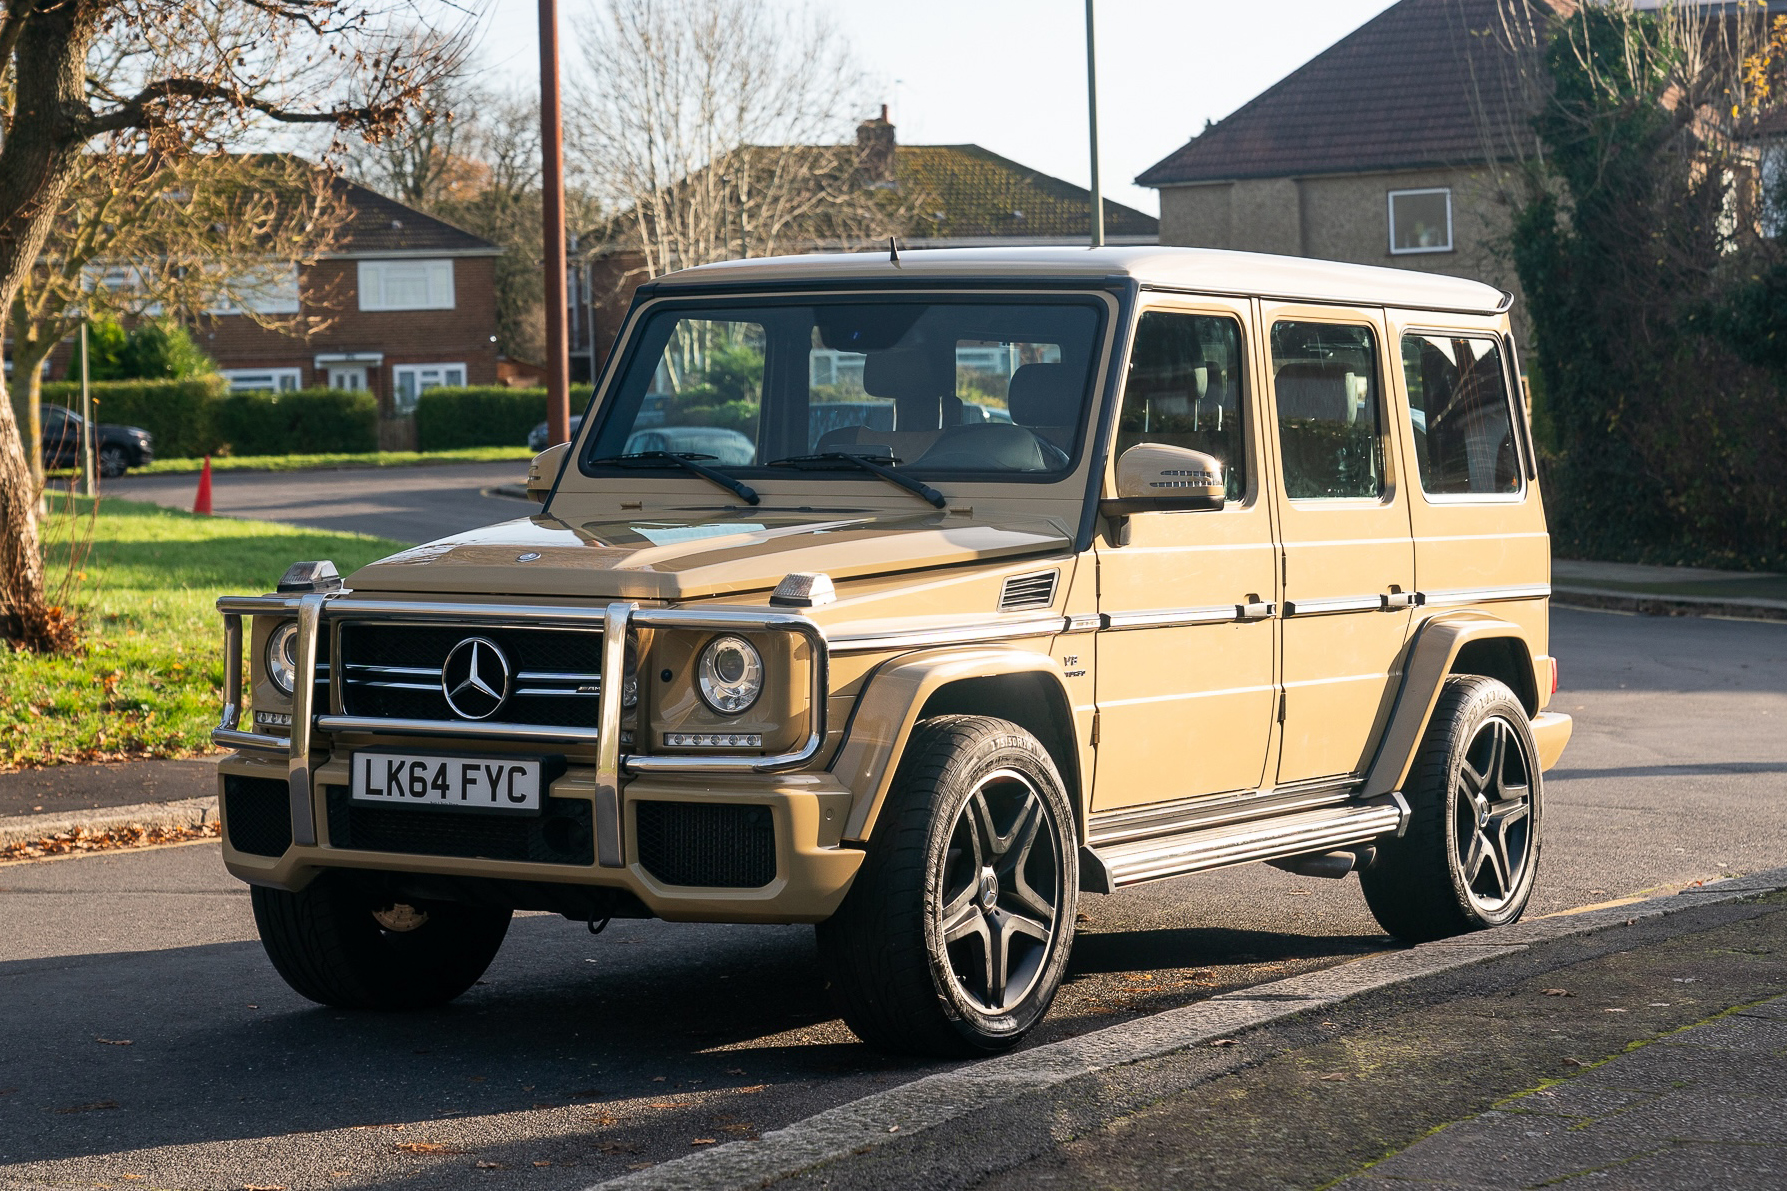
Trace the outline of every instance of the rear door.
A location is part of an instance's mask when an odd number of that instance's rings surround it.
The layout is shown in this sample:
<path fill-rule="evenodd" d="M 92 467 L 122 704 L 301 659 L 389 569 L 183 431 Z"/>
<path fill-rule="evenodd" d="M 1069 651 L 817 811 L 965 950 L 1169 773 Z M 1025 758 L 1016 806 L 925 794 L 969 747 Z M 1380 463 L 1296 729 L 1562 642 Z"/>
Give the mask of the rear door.
<path fill-rule="evenodd" d="M 1396 422 L 1391 409 L 1386 333 L 1381 311 L 1362 309 L 1263 303 L 1261 332 L 1269 348 L 1276 482 L 1273 489 L 1282 551 L 1282 737 L 1276 778 L 1279 785 L 1358 774 L 1365 766 L 1397 689 L 1415 589 L 1408 486 L 1396 472 Z"/>
<path fill-rule="evenodd" d="M 1108 519 L 1096 544 L 1102 625 L 1097 637 L 1098 775 L 1095 810 L 1256 788 L 1262 779 L 1275 706 L 1274 643 L 1270 615 L 1277 569 L 1258 415 L 1260 404 L 1249 362 L 1257 348 L 1250 340 L 1248 304 L 1218 299 L 1189 299 L 1141 314 L 1123 392 L 1113 456 L 1142 442 L 1166 443 L 1206 452 L 1222 461 L 1230 488 L 1223 510 L 1143 513 L 1126 518 L 1127 540 L 1113 539 Z"/>

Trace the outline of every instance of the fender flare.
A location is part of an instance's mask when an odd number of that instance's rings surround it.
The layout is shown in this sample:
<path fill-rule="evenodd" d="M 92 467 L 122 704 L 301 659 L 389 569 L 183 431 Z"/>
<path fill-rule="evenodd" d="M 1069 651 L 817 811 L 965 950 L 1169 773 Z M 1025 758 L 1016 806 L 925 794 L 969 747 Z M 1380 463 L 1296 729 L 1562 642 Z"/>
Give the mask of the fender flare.
<path fill-rule="evenodd" d="M 1046 653 L 1010 647 L 941 647 L 892 659 L 874 672 L 855 702 L 842 744 L 830 768 L 840 783 L 853 793 L 852 808 L 841 835 L 846 842 L 867 840 L 890 788 L 901 757 L 925 705 L 937 691 L 962 680 L 1035 674 L 1056 687 L 1071 719 L 1073 706 L 1059 662 Z M 1080 762 L 1077 740 L 1069 742 L 1067 761 L 1076 772 L 1062 775 L 1072 784 L 1078 781 Z"/>
<path fill-rule="evenodd" d="M 1471 642 L 1494 639 L 1515 639 L 1531 666 L 1533 659 L 1523 630 L 1513 623 L 1479 611 L 1465 610 L 1438 614 L 1424 621 L 1417 629 L 1403 669 L 1403 679 L 1372 762 L 1368 768 L 1361 797 L 1370 798 L 1401 790 L 1444 684 L 1463 648 Z"/>

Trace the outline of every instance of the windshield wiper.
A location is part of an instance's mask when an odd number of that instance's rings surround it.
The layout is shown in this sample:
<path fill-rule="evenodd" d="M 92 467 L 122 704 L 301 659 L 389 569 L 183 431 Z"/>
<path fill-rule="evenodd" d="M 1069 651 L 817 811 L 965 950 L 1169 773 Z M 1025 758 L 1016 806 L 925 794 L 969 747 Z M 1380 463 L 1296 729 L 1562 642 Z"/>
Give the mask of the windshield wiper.
<path fill-rule="evenodd" d="M 667 463 L 701 477 L 728 490 L 750 505 L 760 505 L 761 498 L 754 489 L 718 470 L 704 466 L 696 460 L 718 458 L 714 455 L 688 452 L 647 451 L 601 457 L 589 461 L 590 465 L 632 466 L 638 464 L 656 464 Z"/>
<path fill-rule="evenodd" d="M 769 466 L 799 467 L 825 463 L 842 463 L 882 478 L 921 497 L 937 508 L 947 508 L 947 500 L 943 494 L 923 482 L 885 467 L 863 456 L 840 451 L 829 451 L 812 454 L 793 456 L 771 462 Z"/>

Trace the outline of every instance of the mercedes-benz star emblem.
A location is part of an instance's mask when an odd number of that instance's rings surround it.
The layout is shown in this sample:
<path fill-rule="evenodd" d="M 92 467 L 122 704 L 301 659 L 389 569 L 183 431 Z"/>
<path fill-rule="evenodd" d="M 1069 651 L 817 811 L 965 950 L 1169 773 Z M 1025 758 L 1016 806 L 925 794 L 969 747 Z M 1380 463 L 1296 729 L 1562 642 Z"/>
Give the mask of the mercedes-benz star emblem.
<path fill-rule="evenodd" d="M 463 719 L 484 720 L 499 711 L 508 696 L 511 676 L 508 659 L 493 641 L 479 636 L 461 640 L 449 653 L 441 669 L 442 690 L 450 708 Z"/>

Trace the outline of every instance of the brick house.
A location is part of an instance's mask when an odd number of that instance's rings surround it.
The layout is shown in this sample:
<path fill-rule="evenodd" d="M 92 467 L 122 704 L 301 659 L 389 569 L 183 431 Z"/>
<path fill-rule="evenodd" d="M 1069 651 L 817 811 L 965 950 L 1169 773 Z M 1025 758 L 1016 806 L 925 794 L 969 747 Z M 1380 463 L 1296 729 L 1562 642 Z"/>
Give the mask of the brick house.
<path fill-rule="evenodd" d="M 1090 233 L 1090 191 L 974 145 L 899 145 L 884 105 L 879 117 L 859 124 L 853 158 L 859 184 L 908 211 L 899 240 L 902 249 L 1086 244 Z M 574 377 L 585 381 L 614 341 L 637 286 L 647 278 L 642 253 L 622 247 L 597 250 L 572 269 L 568 294 Z M 1140 211 L 1105 198 L 1103 204 L 1107 244 L 1142 245 L 1158 243 L 1159 221 Z M 802 251 L 838 251 L 862 246 L 816 234 L 802 245 Z"/>
<path fill-rule="evenodd" d="M 420 392 L 437 386 L 499 384 L 496 330 L 495 263 L 502 250 L 491 242 L 346 180 L 337 181 L 349 213 L 335 251 L 308 265 L 294 266 L 256 295 L 256 310 L 267 315 L 306 315 L 326 320 L 327 326 L 306 338 L 262 327 L 238 310 L 220 309 L 203 313 L 192 328 L 195 341 L 212 357 L 233 389 L 284 391 L 313 387 L 368 390 L 378 397 L 381 412 L 380 443 L 388 450 L 415 446 L 413 411 Z"/>

